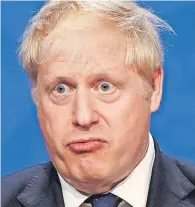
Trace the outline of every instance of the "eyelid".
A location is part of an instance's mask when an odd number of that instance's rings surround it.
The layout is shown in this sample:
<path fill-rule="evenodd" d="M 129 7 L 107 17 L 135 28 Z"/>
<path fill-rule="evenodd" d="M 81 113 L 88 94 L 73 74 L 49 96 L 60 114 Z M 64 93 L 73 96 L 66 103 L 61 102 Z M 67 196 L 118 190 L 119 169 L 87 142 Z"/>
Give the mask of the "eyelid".
<path fill-rule="evenodd" d="M 59 81 L 57 82 L 53 84 L 52 84 L 51 88 L 52 92 L 58 85 L 62 85 L 61 84 L 66 86 L 67 87 L 72 89 L 74 87 L 72 86 L 68 83 L 65 81 Z"/>
<path fill-rule="evenodd" d="M 114 86 L 114 84 L 108 81 L 102 81 L 97 85 L 99 85 L 103 83 L 108 83 Z"/>
<path fill-rule="evenodd" d="M 51 91 L 59 84 L 63 84 L 71 88 L 76 88 L 77 86 L 76 82 L 70 78 L 60 77 L 59 76 L 56 80 L 50 81 L 51 82 L 46 85 L 46 89 L 47 91 Z"/>

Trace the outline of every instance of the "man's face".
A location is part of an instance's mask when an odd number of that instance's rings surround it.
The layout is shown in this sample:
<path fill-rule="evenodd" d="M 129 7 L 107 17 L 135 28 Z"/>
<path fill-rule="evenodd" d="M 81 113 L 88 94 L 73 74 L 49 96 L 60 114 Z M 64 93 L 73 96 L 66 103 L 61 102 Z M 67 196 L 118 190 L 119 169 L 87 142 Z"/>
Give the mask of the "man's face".
<path fill-rule="evenodd" d="M 77 31 L 73 30 L 68 33 L 63 44 L 63 50 L 60 55 L 40 69 L 38 73 L 37 93 L 38 105 L 38 115 L 41 127 L 49 154 L 53 163 L 61 175 L 72 185 L 79 190 L 91 193 L 98 193 L 107 191 L 119 181 L 129 174 L 145 155 L 148 144 L 148 136 L 150 117 L 150 103 L 144 99 L 144 92 L 143 81 L 138 74 L 134 73 L 129 69 L 125 68 L 125 60 L 126 48 L 122 35 L 116 34 L 112 28 L 107 28 L 102 26 L 93 29 L 90 31 L 82 30 L 78 33 Z M 81 22 L 77 23 L 75 20 L 74 24 L 81 24 Z"/>

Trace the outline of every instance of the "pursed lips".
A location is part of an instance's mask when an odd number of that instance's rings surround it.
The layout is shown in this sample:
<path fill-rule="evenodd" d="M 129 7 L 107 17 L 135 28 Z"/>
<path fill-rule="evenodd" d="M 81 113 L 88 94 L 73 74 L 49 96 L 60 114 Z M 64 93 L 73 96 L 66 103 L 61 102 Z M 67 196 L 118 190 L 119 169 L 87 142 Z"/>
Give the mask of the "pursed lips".
<path fill-rule="evenodd" d="M 105 139 L 99 138 L 91 137 L 87 139 L 83 139 L 83 138 L 72 141 L 67 144 L 67 145 L 71 151 L 75 152 L 76 153 L 80 153 L 91 152 L 101 149 L 107 141 Z"/>

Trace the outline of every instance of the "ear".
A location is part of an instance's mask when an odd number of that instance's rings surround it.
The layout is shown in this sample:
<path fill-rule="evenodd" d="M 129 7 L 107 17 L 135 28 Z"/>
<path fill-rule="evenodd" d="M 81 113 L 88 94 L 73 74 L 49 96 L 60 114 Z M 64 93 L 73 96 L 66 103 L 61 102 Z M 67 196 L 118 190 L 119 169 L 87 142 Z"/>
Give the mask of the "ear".
<path fill-rule="evenodd" d="M 151 100 L 150 111 L 153 112 L 157 111 L 159 109 L 162 97 L 163 83 L 163 79 L 164 75 L 163 70 L 162 68 L 159 68 L 155 70 L 152 75 L 152 82 L 153 92 L 151 98 Z"/>

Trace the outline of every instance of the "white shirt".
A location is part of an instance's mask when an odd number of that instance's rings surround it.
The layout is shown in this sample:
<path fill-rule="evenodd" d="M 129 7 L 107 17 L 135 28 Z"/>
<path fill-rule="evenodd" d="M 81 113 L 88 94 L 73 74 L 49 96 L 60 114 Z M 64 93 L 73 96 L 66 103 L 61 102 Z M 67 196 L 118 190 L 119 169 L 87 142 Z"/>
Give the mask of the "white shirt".
<path fill-rule="evenodd" d="M 145 207 L 146 205 L 148 194 L 151 177 L 153 165 L 155 157 L 154 142 L 152 137 L 150 133 L 149 136 L 149 146 L 146 154 L 142 161 L 138 164 L 136 168 L 132 171 L 128 177 L 111 190 L 109 191 L 113 194 L 114 194 L 122 199 L 134 207 Z M 58 174 L 62 188 L 62 190 L 64 201 L 66 207 L 78 207 L 89 197 L 87 196 L 82 194 L 74 188 L 63 179 L 59 173 Z"/>

